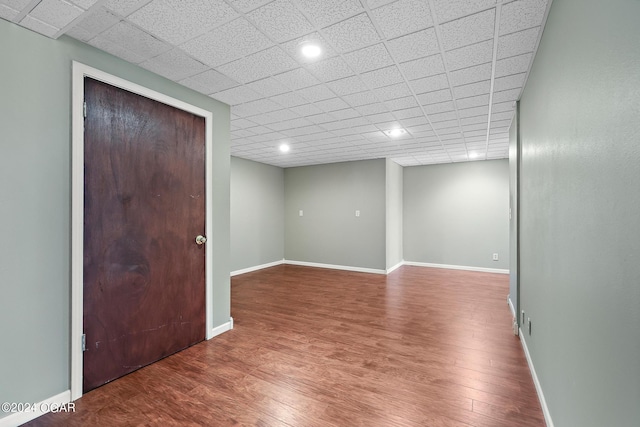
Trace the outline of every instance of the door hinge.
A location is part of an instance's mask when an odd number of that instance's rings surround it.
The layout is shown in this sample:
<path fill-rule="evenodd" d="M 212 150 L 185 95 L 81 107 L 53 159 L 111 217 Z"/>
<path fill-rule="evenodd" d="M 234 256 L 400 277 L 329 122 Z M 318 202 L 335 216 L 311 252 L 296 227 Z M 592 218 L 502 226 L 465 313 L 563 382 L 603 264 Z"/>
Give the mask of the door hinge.
<path fill-rule="evenodd" d="M 81 345 L 83 353 L 85 350 L 86 352 L 86 334 L 82 334 L 81 339 Z"/>
<path fill-rule="evenodd" d="M 86 101 L 83 101 L 83 117 L 86 118 L 87 116 L 87 105 Z"/>

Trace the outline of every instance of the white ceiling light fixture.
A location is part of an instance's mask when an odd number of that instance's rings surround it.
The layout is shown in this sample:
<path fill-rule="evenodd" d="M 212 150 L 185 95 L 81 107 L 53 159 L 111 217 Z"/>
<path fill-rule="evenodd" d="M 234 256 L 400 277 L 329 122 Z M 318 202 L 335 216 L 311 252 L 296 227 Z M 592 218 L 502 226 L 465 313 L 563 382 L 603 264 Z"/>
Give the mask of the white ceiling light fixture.
<path fill-rule="evenodd" d="M 476 152 L 469 152 L 468 154 L 468 158 L 471 159 L 475 159 L 479 157 L 479 154 Z"/>
<path fill-rule="evenodd" d="M 285 153 L 289 152 L 290 148 L 289 144 L 283 143 L 279 146 L 279 150 L 283 153 Z"/>
<path fill-rule="evenodd" d="M 405 129 L 400 128 L 396 128 L 394 129 L 393 129 L 385 131 L 385 133 L 389 136 L 393 138 L 396 138 L 401 136 L 407 133 Z"/>
<path fill-rule="evenodd" d="M 303 55 L 307 58 L 312 59 L 318 58 L 322 54 L 322 50 L 320 46 L 316 43 L 312 42 L 305 42 L 300 45 L 300 50 Z"/>

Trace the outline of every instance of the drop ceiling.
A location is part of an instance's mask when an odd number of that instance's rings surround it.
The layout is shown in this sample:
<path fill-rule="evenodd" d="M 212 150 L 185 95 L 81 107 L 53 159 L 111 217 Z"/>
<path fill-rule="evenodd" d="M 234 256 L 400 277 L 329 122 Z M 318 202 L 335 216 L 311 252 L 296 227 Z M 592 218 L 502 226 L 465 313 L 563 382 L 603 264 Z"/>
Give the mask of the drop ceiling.
<path fill-rule="evenodd" d="M 231 105 L 231 155 L 277 166 L 286 167 L 388 157 L 403 166 L 508 158 L 508 130 L 534 57 L 550 5 L 550 0 L 191 0 L 0 0 L 0 17 L 54 39 L 65 34 L 223 102 Z M 300 44 L 311 40 L 324 50 L 319 58 L 310 60 L 300 54 Z M 384 132 L 398 127 L 407 132 L 393 139 Z M 285 154 L 278 147 L 285 142 L 291 147 Z"/>

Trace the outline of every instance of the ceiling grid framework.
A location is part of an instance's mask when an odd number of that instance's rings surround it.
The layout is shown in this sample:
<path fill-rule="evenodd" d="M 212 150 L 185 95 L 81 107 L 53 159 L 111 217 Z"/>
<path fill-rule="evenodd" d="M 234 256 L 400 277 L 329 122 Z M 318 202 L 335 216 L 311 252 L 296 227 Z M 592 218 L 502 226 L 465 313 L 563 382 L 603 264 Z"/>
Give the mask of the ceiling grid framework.
<path fill-rule="evenodd" d="M 508 158 L 508 130 L 515 113 L 515 102 L 523 91 L 552 0 L 181 0 L 0 0 L 0 17 L 51 38 L 68 35 L 230 105 L 231 109 L 231 155 L 283 167 L 387 157 L 404 166 Z M 323 54 L 317 59 L 305 58 L 300 52 L 300 44 L 311 41 L 320 45 Z M 407 131 L 396 139 L 384 133 L 397 127 Z M 291 145 L 287 154 L 277 150 L 282 142 Z"/>

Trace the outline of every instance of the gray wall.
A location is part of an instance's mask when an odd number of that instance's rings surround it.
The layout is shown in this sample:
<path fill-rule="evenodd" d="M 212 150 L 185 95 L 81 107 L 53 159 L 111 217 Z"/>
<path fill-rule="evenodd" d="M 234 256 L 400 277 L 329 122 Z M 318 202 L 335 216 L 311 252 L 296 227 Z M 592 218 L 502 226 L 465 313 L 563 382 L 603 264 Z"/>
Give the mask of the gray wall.
<path fill-rule="evenodd" d="M 386 162 L 386 268 L 388 269 L 395 266 L 403 261 L 403 180 L 403 167 L 388 159 Z"/>
<path fill-rule="evenodd" d="M 284 259 L 284 170 L 281 168 L 235 157 L 231 157 L 231 271 L 244 269 Z"/>
<path fill-rule="evenodd" d="M 213 112 L 214 122 L 213 211 L 214 237 L 208 249 L 213 250 L 214 290 L 213 300 L 214 326 L 228 322 L 230 314 L 229 275 L 229 107 L 67 37 L 54 41 L 0 19 L 0 166 L 0 333 L 0 402 L 36 402 L 70 389 L 70 299 L 71 109 L 71 61 L 76 60 Z"/>
<path fill-rule="evenodd" d="M 385 269 L 386 264 L 385 233 L 385 184 L 386 180 L 385 167 L 385 159 L 289 168 L 284 170 L 285 194 L 285 256 L 287 260 L 376 269 Z M 360 217 L 355 216 L 355 210 L 360 210 Z M 299 210 L 303 210 L 303 216 L 299 217 Z"/>
<path fill-rule="evenodd" d="M 437 165 L 404 167 L 404 261 L 486 268 L 509 269 L 509 222 L 508 218 L 509 172 L 507 159 Z M 492 261 L 492 253 L 499 253 L 499 261 Z"/>
<path fill-rule="evenodd" d="M 525 338 L 555 426 L 610 427 L 640 426 L 640 188 L 640 24 L 640 0 L 555 0 L 552 5 L 545 31 L 521 101 L 520 129 L 522 141 L 521 196 L 521 307 L 532 320 L 533 333 Z"/>

